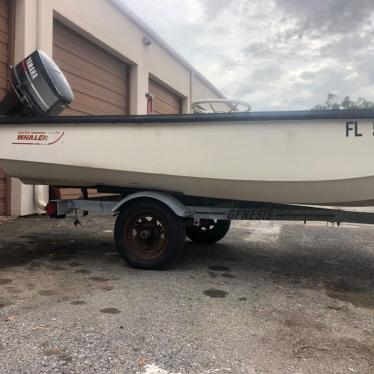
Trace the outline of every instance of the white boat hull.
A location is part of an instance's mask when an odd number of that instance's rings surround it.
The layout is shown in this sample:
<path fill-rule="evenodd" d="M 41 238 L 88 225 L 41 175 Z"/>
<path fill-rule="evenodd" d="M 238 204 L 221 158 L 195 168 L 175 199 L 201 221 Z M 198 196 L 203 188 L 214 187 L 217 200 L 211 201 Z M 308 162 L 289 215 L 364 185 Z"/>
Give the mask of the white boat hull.
<path fill-rule="evenodd" d="M 230 199 L 281 203 L 353 206 L 374 205 L 374 140 L 372 119 L 340 118 L 336 119 L 242 120 L 157 123 L 81 123 L 77 118 L 76 123 L 12 124 L 0 126 L 0 165 L 9 176 L 20 178 L 24 183 L 87 187 L 103 185 L 107 186 L 170 191 L 193 196 L 201 196 Z"/>

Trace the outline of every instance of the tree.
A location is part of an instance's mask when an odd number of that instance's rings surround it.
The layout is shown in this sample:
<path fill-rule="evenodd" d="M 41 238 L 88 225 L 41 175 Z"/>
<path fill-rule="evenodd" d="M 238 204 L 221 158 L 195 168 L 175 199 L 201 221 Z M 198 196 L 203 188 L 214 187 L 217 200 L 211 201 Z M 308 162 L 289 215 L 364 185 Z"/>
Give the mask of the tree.
<path fill-rule="evenodd" d="M 340 103 L 339 97 L 333 93 L 329 93 L 326 99 L 324 104 L 315 106 L 312 110 L 335 110 L 358 109 L 374 109 L 374 102 L 369 101 L 362 97 L 360 97 L 355 101 L 349 96 L 344 97 L 344 98 Z"/>

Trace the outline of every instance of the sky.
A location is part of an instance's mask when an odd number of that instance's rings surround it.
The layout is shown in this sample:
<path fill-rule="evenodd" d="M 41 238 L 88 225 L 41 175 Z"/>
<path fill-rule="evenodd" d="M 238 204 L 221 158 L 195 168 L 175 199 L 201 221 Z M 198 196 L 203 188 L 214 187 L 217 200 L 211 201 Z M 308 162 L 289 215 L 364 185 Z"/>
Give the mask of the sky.
<path fill-rule="evenodd" d="M 171 46 L 219 89 L 226 97 L 250 102 L 253 110 L 272 110 L 309 109 L 324 102 L 328 93 L 355 98 L 363 97 L 374 102 L 374 0 L 121 0 Z"/>

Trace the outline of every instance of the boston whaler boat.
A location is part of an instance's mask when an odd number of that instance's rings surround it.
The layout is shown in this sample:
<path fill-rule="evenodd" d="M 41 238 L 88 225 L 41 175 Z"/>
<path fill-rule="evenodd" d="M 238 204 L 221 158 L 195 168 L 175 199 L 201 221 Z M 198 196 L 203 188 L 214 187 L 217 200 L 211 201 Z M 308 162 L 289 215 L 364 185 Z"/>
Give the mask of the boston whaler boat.
<path fill-rule="evenodd" d="M 195 104 L 195 114 L 177 115 L 56 117 L 73 99 L 73 94 L 65 78 L 53 61 L 39 50 L 12 68 L 12 88 L 0 105 L 0 110 L 4 116 L 0 121 L 0 165 L 8 176 L 19 178 L 26 184 L 45 184 L 62 187 L 96 188 L 100 191 L 120 193 L 124 199 L 118 206 L 110 204 L 110 211 L 120 211 L 116 233 L 117 247 L 131 249 L 123 255 L 132 265 L 145 268 L 164 266 L 174 255 L 164 255 L 165 242 L 177 246 L 167 234 L 167 219 L 155 207 L 158 202 L 171 209 L 178 219 L 192 218 L 192 224 L 186 228 L 187 234 L 197 241 L 216 241 L 227 233 L 230 219 L 271 219 L 275 208 L 287 208 L 284 204 L 344 206 L 374 205 L 374 164 L 371 157 L 374 153 L 374 110 L 270 112 L 235 112 L 237 104 L 231 105 L 231 113 L 205 113 L 201 103 Z M 49 204 L 50 215 L 60 216 L 78 209 L 91 210 L 78 201 Z M 135 200 L 143 202 L 139 211 L 146 211 L 144 201 L 150 201 L 156 215 L 150 220 L 147 215 L 123 213 Z M 314 210 L 313 218 L 333 221 L 324 215 L 327 210 L 319 208 L 303 208 Z M 203 205 L 213 210 L 199 217 L 198 211 L 187 207 Z M 92 209 L 101 211 L 109 208 L 103 202 L 100 209 L 93 201 L 86 201 Z M 298 210 L 297 219 L 312 219 L 298 207 L 291 207 Z M 210 240 L 202 238 L 202 232 L 221 231 L 217 237 L 210 233 Z M 241 205 L 245 211 L 224 211 L 223 207 L 238 209 Z M 215 215 L 221 207 L 224 216 Z"/>

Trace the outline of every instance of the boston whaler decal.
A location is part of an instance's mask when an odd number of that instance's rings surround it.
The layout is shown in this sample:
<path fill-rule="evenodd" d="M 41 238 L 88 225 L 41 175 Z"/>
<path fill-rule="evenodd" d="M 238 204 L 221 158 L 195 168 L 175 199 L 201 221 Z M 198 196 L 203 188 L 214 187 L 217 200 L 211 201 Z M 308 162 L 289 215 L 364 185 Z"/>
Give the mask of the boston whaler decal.
<path fill-rule="evenodd" d="M 60 131 L 47 132 L 43 131 L 23 131 L 18 131 L 17 137 L 12 144 L 19 145 L 52 145 L 57 143 L 64 137 L 64 132 Z"/>

